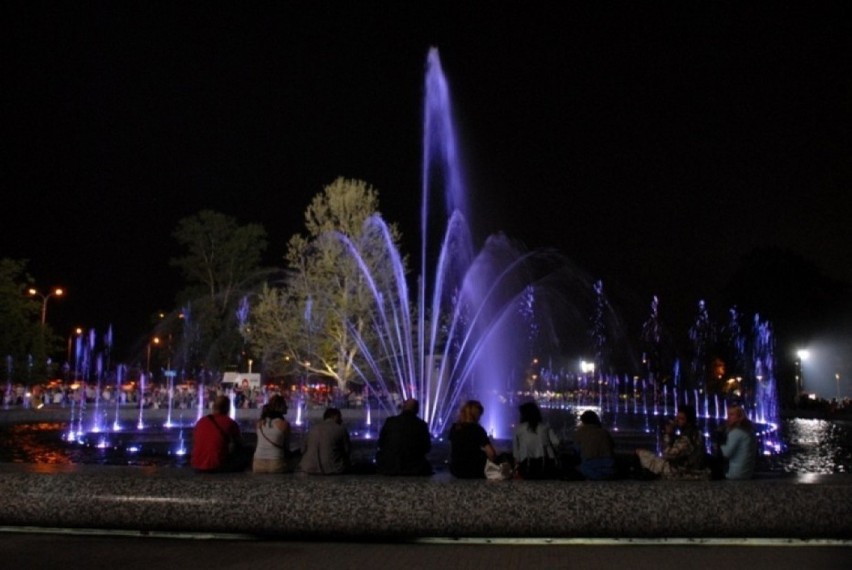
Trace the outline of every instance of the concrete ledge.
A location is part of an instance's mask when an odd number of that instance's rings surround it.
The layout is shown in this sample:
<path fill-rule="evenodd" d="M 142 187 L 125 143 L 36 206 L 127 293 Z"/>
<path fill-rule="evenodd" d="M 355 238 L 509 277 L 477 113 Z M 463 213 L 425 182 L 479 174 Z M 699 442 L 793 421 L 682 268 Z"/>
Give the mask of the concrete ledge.
<path fill-rule="evenodd" d="M 364 475 L 322 477 L 250 474 L 200 475 L 186 469 L 0 464 L 0 525 L 123 530 L 134 531 L 239 533 L 270 537 L 314 539 L 452 537 L 643 538 L 730 538 L 852 539 L 852 475 L 777 477 L 741 482 L 614 481 L 610 482 L 515 481 L 501 482 L 455 480 L 444 473 L 428 478 L 392 478 Z"/>

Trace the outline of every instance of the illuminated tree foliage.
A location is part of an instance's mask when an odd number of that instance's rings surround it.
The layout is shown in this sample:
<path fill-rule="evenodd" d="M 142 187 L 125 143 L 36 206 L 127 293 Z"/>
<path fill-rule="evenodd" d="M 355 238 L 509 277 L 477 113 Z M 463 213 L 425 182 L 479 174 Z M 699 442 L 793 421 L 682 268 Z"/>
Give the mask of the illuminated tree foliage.
<path fill-rule="evenodd" d="M 364 382 L 367 368 L 364 356 L 378 341 L 374 320 L 377 312 L 376 299 L 362 270 L 356 260 L 360 258 L 370 275 L 382 278 L 394 271 L 388 249 L 377 227 L 369 222 L 378 212 L 378 192 L 365 182 L 338 178 L 313 199 L 305 214 L 305 234 L 294 235 L 289 242 L 287 254 L 288 278 L 282 287 L 265 287 L 259 295 L 244 333 L 255 353 L 262 355 L 265 369 L 280 374 L 302 374 L 334 380 L 341 389 L 349 382 Z M 390 241 L 396 248 L 400 238 L 397 228 L 390 226 Z"/>

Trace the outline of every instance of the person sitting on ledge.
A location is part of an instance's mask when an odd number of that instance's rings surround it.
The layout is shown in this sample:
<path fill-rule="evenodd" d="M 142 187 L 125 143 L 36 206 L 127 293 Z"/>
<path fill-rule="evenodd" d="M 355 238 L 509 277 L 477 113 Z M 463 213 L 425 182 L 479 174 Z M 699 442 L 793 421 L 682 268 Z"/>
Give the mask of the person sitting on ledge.
<path fill-rule="evenodd" d="M 457 478 L 476 479 L 484 479 L 486 459 L 496 460 L 497 454 L 485 430 L 479 423 L 481 417 L 484 411 L 482 404 L 475 400 L 469 400 L 461 408 L 458 421 L 451 426 L 449 433 L 449 439 L 451 446 L 450 472 Z"/>
<path fill-rule="evenodd" d="M 196 471 L 208 473 L 236 471 L 244 470 L 247 466 L 244 460 L 244 448 L 239 425 L 229 415 L 231 403 L 227 396 L 219 395 L 213 402 L 212 413 L 203 417 L 196 422 L 193 434 L 193 445 L 191 455 L 191 465 Z"/>
<path fill-rule="evenodd" d="M 409 399 L 402 403 L 401 413 L 387 418 L 380 432 L 376 460 L 376 472 L 385 475 L 393 475 L 427 476 L 432 474 L 433 470 L 426 457 L 431 448 L 431 439 L 426 422 L 417 416 L 419 409 L 419 402 L 415 399 Z"/>
<path fill-rule="evenodd" d="M 525 402 L 519 406 L 520 420 L 513 433 L 513 458 L 517 465 L 517 474 L 520 478 L 533 480 L 538 479 L 556 478 L 558 474 L 557 463 L 557 448 L 560 442 L 558 438 L 548 423 L 544 422 L 540 408 L 535 402 Z"/>
<path fill-rule="evenodd" d="M 733 404 L 728 407 L 723 441 L 719 446 L 719 451 L 726 461 L 725 478 L 729 480 L 738 480 L 751 479 L 754 473 L 757 453 L 757 444 L 752 423 L 747 417 L 744 409 L 739 404 Z"/>
<path fill-rule="evenodd" d="M 256 422 L 257 443 L 253 458 L 252 469 L 253 473 L 283 473 L 287 471 L 287 460 L 289 456 L 289 444 L 290 426 L 285 417 L 287 410 L 286 400 L 279 394 L 274 394 L 262 408 L 260 419 Z"/>
<path fill-rule="evenodd" d="M 664 449 L 661 457 L 646 449 L 637 449 L 636 451 L 641 467 L 664 479 L 710 479 L 710 469 L 706 467 L 704 437 L 697 425 L 695 407 L 684 405 L 679 408 L 675 421 L 667 423 L 664 429 L 663 439 Z"/>
<path fill-rule="evenodd" d="M 611 479 L 615 476 L 614 441 L 609 431 L 603 428 L 598 414 L 588 409 L 580 417 L 581 426 L 577 429 L 574 440 L 574 444 L 580 456 L 580 463 L 576 470 L 586 479 L 591 480 L 602 480 Z"/>
<path fill-rule="evenodd" d="M 336 408 L 327 408 L 323 415 L 323 421 L 311 426 L 302 450 L 302 456 L 299 466 L 299 471 L 303 473 L 329 475 L 346 473 L 350 467 L 351 440 L 348 431 L 342 424 L 342 415 L 340 410 Z"/>

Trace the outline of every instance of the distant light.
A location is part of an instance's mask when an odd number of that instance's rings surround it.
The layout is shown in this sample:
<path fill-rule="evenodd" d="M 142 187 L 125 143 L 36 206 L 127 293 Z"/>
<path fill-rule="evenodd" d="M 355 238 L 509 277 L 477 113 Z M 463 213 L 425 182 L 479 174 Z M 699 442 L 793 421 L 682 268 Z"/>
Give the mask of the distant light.
<path fill-rule="evenodd" d="M 796 352 L 799 359 L 803 361 L 808 359 L 810 357 L 810 353 L 809 350 L 805 349 L 801 349 Z"/>

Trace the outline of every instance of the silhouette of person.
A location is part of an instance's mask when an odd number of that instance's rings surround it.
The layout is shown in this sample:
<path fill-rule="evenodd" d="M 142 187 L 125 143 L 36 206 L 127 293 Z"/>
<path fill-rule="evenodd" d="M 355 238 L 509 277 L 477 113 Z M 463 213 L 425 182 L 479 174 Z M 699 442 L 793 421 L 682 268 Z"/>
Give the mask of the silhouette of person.
<path fill-rule="evenodd" d="M 426 422 L 417 416 L 419 409 L 419 402 L 414 399 L 408 399 L 402 405 L 401 414 L 387 418 L 380 432 L 376 459 L 377 463 L 376 469 L 378 473 L 386 475 L 430 475 L 434 472 L 426 457 L 431 448 L 431 438 Z"/>

